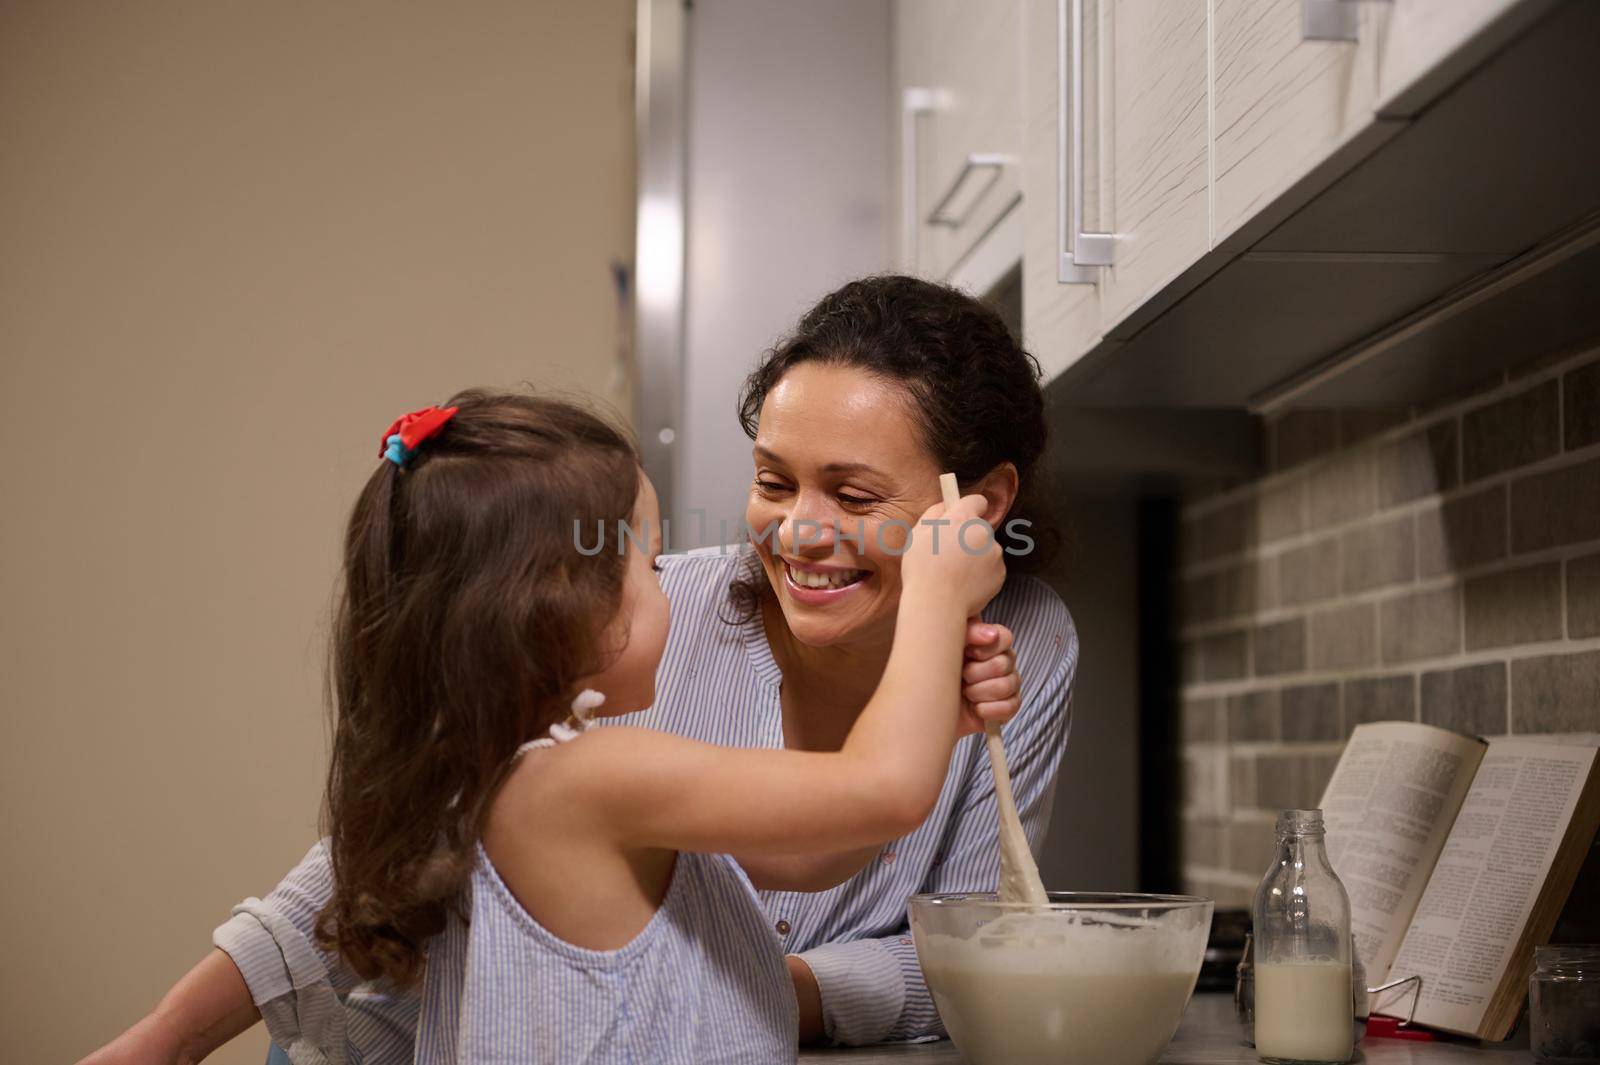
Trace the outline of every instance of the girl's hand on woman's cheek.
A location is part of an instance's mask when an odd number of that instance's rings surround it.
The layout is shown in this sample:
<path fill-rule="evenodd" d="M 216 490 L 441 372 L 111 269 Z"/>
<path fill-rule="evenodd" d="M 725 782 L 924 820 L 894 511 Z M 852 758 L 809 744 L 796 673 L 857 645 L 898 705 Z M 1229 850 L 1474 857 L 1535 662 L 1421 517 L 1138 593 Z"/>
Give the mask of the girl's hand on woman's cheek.
<path fill-rule="evenodd" d="M 1016 658 L 1012 649 L 1013 635 L 1006 626 L 974 619 L 968 622 L 966 652 L 962 670 L 963 696 L 961 736 L 983 731 L 985 722 L 1006 723 L 1020 710 L 1020 679 L 1016 671 Z"/>

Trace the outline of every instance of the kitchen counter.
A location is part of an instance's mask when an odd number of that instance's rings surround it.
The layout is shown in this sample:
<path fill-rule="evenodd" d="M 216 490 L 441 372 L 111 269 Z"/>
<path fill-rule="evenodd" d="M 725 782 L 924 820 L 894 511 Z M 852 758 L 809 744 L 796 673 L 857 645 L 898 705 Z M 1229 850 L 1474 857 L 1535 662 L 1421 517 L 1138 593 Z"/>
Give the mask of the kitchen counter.
<path fill-rule="evenodd" d="M 1164 1065 L 1258 1065 L 1255 1050 L 1242 1044 L 1230 994 L 1197 994 L 1191 1002 L 1177 1035 L 1159 1061 Z M 1355 1061 L 1379 1065 L 1497 1065 L 1534 1060 L 1524 1044 L 1484 1045 L 1467 1042 L 1419 1042 L 1389 1039 L 1369 1039 L 1359 1044 Z M 960 1065 L 965 1060 L 948 1040 L 933 1043 L 836 1050 L 817 1050 L 801 1053 L 799 1061 L 812 1065 Z"/>

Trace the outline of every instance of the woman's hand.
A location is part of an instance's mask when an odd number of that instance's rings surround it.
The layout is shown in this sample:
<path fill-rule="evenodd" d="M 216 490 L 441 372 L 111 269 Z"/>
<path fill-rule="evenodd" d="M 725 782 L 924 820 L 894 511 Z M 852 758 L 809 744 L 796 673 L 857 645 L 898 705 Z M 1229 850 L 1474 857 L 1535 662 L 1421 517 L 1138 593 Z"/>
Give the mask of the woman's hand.
<path fill-rule="evenodd" d="M 986 722 L 1006 723 L 1020 710 L 1020 678 L 1016 671 L 1016 657 L 1012 649 L 1013 635 L 1007 627 L 975 619 L 969 620 L 962 676 L 963 711 L 959 735 L 982 732 Z"/>

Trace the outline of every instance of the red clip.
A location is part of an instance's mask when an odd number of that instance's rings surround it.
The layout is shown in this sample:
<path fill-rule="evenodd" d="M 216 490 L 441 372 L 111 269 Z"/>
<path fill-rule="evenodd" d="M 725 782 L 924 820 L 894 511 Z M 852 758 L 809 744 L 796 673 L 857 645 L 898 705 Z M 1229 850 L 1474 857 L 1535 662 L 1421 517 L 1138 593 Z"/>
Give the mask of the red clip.
<path fill-rule="evenodd" d="M 441 409 L 435 406 L 409 413 L 394 421 L 382 435 L 380 442 L 379 458 L 385 457 L 390 436 L 398 435 L 408 452 L 413 450 L 423 441 L 438 433 L 457 411 L 457 406 Z"/>
<path fill-rule="evenodd" d="M 1367 1021 L 1366 1033 L 1368 1037 L 1413 1041 L 1435 1041 L 1435 1035 L 1427 1030 L 1412 1026 L 1402 1026 L 1402 1022 L 1397 1018 L 1373 1014 Z"/>

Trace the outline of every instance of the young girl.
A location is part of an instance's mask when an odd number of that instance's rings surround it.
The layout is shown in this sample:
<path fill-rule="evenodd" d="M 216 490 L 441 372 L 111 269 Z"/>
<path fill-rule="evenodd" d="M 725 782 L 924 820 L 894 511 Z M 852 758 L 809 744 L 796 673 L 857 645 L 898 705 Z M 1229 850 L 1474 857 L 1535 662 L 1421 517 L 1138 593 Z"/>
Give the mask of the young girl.
<path fill-rule="evenodd" d="M 626 726 L 584 731 L 590 715 L 618 716 L 651 705 L 669 608 L 652 570 L 659 550 L 657 497 L 624 436 L 567 402 L 472 391 L 390 427 L 380 464 L 358 499 L 345 539 L 345 589 L 334 632 L 335 740 L 327 793 L 333 887 L 314 948 L 286 929 L 284 951 L 322 949 L 369 982 L 311 1009 L 300 995 L 298 1017 L 265 1019 L 294 1062 L 783 1062 L 795 1058 L 795 998 L 779 945 L 740 864 L 809 861 L 836 880 L 850 875 L 875 846 L 912 831 L 936 802 L 954 740 L 982 726 L 962 703 L 961 669 L 968 622 L 1002 585 L 1000 548 L 971 534 L 957 544 L 954 529 L 982 513 L 982 496 L 923 516 L 950 522 L 941 538 L 920 527 L 907 543 L 894 647 L 879 687 L 838 752 L 729 749 Z M 175 1061 L 212 1048 L 254 1021 L 254 1011 L 237 1008 L 221 1023 L 215 995 L 232 963 L 214 953 L 146 1020 L 95 1058 L 102 1061 Z M 645 540 L 619 534 L 624 521 Z"/>

